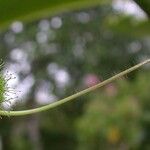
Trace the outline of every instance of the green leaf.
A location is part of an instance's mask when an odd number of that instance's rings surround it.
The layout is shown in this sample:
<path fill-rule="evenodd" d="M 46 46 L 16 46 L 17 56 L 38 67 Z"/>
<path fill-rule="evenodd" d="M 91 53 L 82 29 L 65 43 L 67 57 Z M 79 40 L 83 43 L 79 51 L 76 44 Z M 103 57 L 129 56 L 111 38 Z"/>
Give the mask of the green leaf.
<path fill-rule="evenodd" d="M 15 20 L 27 21 L 31 21 L 45 17 L 47 17 L 58 14 L 58 13 L 73 10 L 95 6 L 101 4 L 105 4 L 110 1 L 108 0 L 0 0 L 0 29 L 8 27 L 8 25 L 14 21 Z"/>

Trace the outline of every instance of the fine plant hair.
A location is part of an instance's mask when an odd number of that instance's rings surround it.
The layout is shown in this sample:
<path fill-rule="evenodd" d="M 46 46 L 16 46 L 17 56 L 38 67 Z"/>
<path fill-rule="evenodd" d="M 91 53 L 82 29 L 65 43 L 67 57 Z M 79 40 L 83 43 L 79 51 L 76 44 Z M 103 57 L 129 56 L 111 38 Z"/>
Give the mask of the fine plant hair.
<path fill-rule="evenodd" d="M 136 70 L 144 65 L 148 63 L 150 63 L 150 59 L 148 59 L 134 66 L 127 69 L 126 70 L 119 73 L 104 81 L 93 86 L 81 91 L 74 94 L 65 98 L 60 100 L 53 103 L 48 104 L 44 106 L 39 107 L 31 109 L 18 111 L 10 111 L 0 110 L 0 116 L 19 116 L 30 115 L 36 113 L 43 112 L 61 105 L 67 102 L 74 100 L 74 99 L 93 91 L 110 83 L 115 80 L 116 80 L 133 71 Z M 3 83 L 6 83 L 5 78 L 0 74 L 0 104 L 6 100 L 3 100 L 4 92 L 6 90 L 4 86 L 6 85 Z"/>

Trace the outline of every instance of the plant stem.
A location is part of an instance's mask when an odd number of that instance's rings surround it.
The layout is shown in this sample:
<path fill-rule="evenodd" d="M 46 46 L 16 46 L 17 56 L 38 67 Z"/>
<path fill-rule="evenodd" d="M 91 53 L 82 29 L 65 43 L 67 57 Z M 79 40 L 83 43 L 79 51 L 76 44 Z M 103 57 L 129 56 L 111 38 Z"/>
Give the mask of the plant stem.
<path fill-rule="evenodd" d="M 32 109 L 19 111 L 0 111 L 0 116 L 21 116 L 28 115 L 41 112 L 54 108 L 65 103 L 81 96 L 88 93 L 101 87 L 106 85 L 119 78 L 133 71 L 150 62 L 150 59 L 147 60 L 136 65 L 116 75 L 100 83 L 88 88 L 77 93 L 67 97 L 67 98 L 62 99 L 56 102 L 43 106 Z"/>

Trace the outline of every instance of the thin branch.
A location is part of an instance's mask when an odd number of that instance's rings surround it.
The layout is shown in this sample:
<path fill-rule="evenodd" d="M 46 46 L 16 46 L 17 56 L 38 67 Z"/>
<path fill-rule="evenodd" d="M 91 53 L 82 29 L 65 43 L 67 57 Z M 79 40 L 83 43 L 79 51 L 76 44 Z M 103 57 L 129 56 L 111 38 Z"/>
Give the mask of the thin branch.
<path fill-rule="evenodd" d="M 84 90 L 72 95 L 68 97 L 53 103 L 47 105 L 32 109 L 19 111 L 0 111 L 0 116 L 21 116 L 28 115 L 41 112 L 46 111 L 50 109 L 54 108 L 67 102 L 72 101 L 72 100 L 81 96 L 97 89 L 108 84 L 117 79 L 118 79 L 123 76 L 133 71 L 150 62 L 150 59 L 147 60 L 136 65 L 116 75 L 98 84 Z"/>

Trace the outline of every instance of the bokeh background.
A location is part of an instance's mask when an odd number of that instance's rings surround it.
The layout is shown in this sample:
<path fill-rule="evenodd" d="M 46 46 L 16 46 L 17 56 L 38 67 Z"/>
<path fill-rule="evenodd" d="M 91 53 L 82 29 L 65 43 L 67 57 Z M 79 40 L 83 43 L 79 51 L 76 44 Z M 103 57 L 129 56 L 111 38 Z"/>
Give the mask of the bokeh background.
<path fill-rule="evenodd" d="M 67 1 L 64 0 L 64 5 L 59 4 L 59 0 L 50 2 L 44 1 L 36 1 L 32 0 L 29 3 L 25 0 L 21 2 L 14 0 L 14 4 L 8 1 L 0 1 L 0 13 L 1 11 L 0 24 L 1 29 L 0 38 L 0 58 L 6 63 L 3 69 L 4 75 L 8 70 L 9 74 L 13 74 L 16 78 L 9 81 L 9 86 L 15 88 L 16 92 L 15 96 L 11 94 L 12 100 L 11 105 L 3 105 L 4 109 L 20 110 L 33 108 L 51 103 L 98 83 L 150 57 L 150 24 L 149 20 L 150 14 L 150 6 L 148 0 L 139 1 L 125 0 L 116 0 L 104 2 L 91 6 L 97 1 L 89 2 L 84 5 L 79 3 L 78 5 L 72 0 L 72 7 L 67 7 Z M 144 67 L 102 88 L 56 108 L 42 113 L 21 117 L 3 117 L 0 121 L 0 150 L 79 150 L 150 150 L 150 96 L 149 92 L 150 88 L 150 65 L 145 65 Z M 50 6 L 61 5 L 56 10 L 52 8 L 47 9 L 48 2 Z M 43 14 L 38 16 L 44 7 L 46 8 Z"/>

